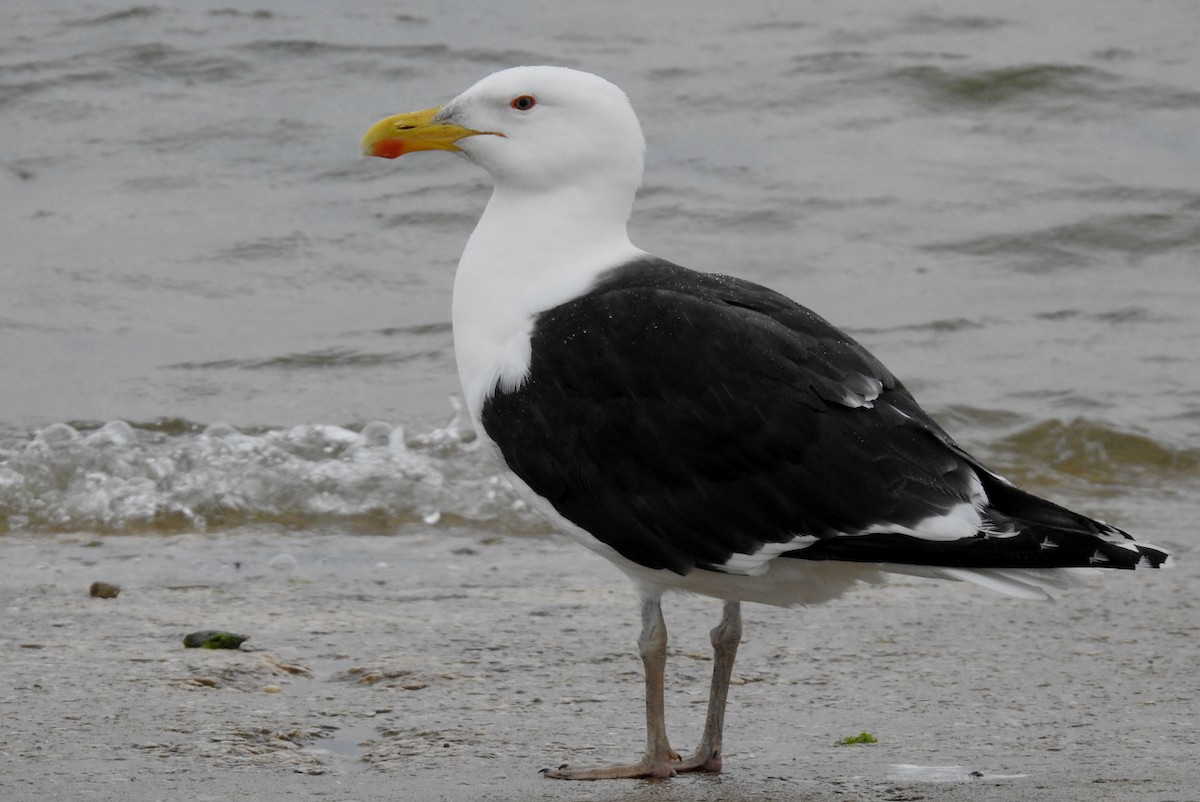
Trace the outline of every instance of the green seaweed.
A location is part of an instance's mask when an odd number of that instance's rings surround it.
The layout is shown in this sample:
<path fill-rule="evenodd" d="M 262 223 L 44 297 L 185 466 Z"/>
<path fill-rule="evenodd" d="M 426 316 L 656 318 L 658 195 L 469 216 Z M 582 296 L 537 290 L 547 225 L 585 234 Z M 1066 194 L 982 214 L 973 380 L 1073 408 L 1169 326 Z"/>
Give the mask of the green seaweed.
<path fill-rule="evenodd" d="M 844 737 L 837 743 L 840 745 L 848 745 L 871 744 L 877 743 L 878 739 L 873 735 L 864 731 L 857 735 Z"/>
<path fill-rule="evenodd" d="M 224 631 L 209 630 L 190 633 L 183 638 L 184 647 L 193 648 L 218 649 L 238 649 L 243 642 L 249 637 Z"/>

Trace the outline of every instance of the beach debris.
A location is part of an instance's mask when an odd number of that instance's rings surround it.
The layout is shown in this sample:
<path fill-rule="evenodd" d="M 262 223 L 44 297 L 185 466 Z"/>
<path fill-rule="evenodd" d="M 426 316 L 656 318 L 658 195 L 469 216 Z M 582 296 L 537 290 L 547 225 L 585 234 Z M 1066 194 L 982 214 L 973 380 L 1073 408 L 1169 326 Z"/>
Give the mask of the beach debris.
<path fill-rule="evenodd" d="M 840 745 L 851 745 L 874 744 L 879 740 L 873 735 L 864 731 L 857 735 L 844 737 L 837 743 Z"/>
<path fill-rule="evenodd" d="M 312 673 L 310 669 L 300 664 L 286 663 L 272 655 L 264 654 L 262 660 L 270 667 L 289 674 L 307 677 L 311 677 Z"/>
<path fill-rule="evenodd" d="M 193 648 L 220 649 L 238 649 L 243 642 L 250 637 L 224 631 L 212 630 L 206 630 L 190 633 L 183 638 L 184 647 Z"/>
<path fill-rule="evenodd" d="M 298 561 L 294 556 L 285 553 L 281 553 L 274 556 L 269 560 L 268 565 L 273 570 L 284 572 L 292 571 L 296 569 L 298 565 Z"/>
<path fill-rule="evenodd" d="M 94 598 L 116 598 L 120 592 L 120 586 L 115 584 L 99 581 L 94 581 L 89 588 L 89 595 Z"/>

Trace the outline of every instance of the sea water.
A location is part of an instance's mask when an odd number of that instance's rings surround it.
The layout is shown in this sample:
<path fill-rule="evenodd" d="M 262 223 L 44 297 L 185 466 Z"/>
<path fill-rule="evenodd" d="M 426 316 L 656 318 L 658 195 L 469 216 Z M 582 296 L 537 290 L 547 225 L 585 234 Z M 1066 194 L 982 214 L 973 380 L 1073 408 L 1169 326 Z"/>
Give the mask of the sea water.
<path fill-rule="evenodd" d="M 393 2 L 7 2 L 0 39 L 0 242 L 0 532 L 198 530 L 264 521 L 301 527 L 345 523 L 382 530 L 463 520 L 520 529 L 536 525 L 485 460 L 458 412 L 449 315 L 453 266 L 490 192 L 486 174 L 446 154 L 417 154 L 392 162 L 358 157 L 358 138 L 380 116 L 438 105 L 491 71 L 525 63 L 557 63 L 603 74 L 628 91 L 649 139 L 646 177 L 630 230 L 636 244 L 677 263 L 765 282 L 808 305 L 871 348 L 962 443 L 1026 486 L 1178 549 L 1196 541 L 1187 517 L 1200 498 L 1200 6 L 1190 0 L 1153 2 L 915 2 L 604 4 Z"/>

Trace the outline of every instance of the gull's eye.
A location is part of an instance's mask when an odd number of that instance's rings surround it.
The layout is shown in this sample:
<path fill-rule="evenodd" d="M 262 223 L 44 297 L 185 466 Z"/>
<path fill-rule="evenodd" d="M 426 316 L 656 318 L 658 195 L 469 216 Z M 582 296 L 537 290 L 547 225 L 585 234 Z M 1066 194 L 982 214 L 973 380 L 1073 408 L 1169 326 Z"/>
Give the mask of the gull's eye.
<path fill-rule="evenodd" d="M 514 98 L 510 101 L 510 107 L 519 111 L 527 111 L 533 108 L 537 102 L 536 98 L 530 95 L 522 95 Z"/>

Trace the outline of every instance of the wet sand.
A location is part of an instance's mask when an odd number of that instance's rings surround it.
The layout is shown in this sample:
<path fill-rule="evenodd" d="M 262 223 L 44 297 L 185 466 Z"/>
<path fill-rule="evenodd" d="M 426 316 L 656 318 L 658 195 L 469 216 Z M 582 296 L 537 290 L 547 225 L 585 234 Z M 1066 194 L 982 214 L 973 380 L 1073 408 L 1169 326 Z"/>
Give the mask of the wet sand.
<path fill-rule="evenodd" d="M 633 758 L 642 747 L 641 674 L 635 648 L 636 608 L 630 585 L 607 563 L 560 538 L 501 537 L 477 529 L 438 528 L 399 536 L 242 530 L 208 535 L 3 537 L 0 589 L 4 666 L 0 694 L 0 796 L 5 800 L 315 799 L 366 800 L 1190 800 L 1197 799 L 1198 656 L 1197 565 L 1185 559 L 1172 571 L 1115 576 L 1049 605 L 1011 600 L 964 585 L 905 579 L 859 590 L 822 607 L 789 611 L 750 606 L 727 722 L 726 773 L 658 782 L 561 783 L 539 777 L 542 766 Z M 709 666 L 707 632 L 720 612 L 712 600 L 669 599 L 668 711 L 675 748 L 686 750 L 700 734 Z M 250 635 L 240 651 L 184 649 L 184 634 L 213 627 Z M 122 586 L 116 599 L 90 598 L 87 587 L 98 579 Z M 879 738 L 874 745 L 839 746 L 837 740 L 866 730 Z"/>

